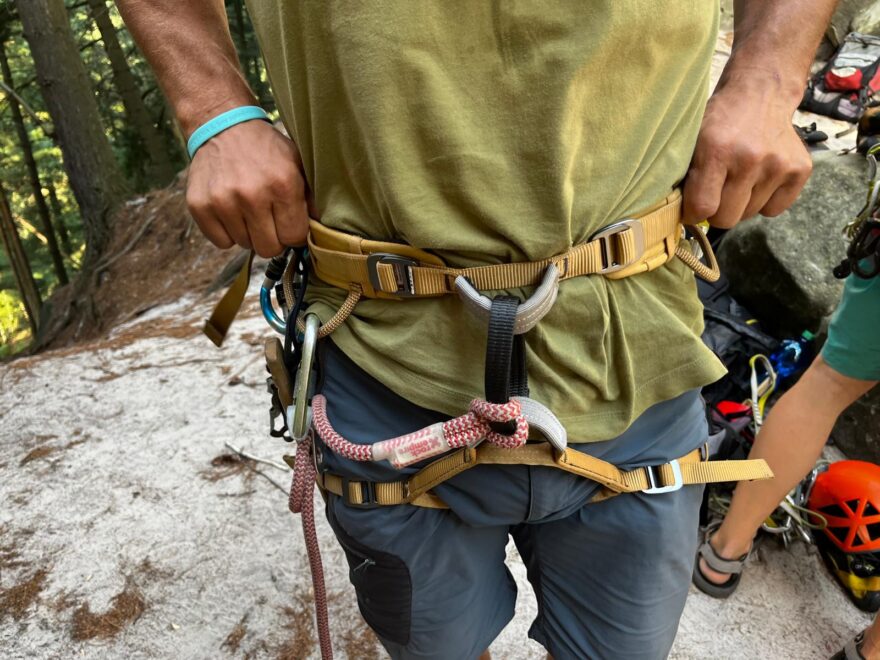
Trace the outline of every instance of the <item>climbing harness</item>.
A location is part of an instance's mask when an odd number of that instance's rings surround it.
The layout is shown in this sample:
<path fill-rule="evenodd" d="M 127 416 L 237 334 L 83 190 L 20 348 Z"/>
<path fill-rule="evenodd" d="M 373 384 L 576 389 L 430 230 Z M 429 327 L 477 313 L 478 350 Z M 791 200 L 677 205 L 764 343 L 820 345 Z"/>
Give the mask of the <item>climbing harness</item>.
<path fill-rule="evenodd" d="M 852 274 L 863 279 L 870 279 L 880 274 L 880 220 L 877 216 L 880 209 L 880 182 L 878 176 L 877 155 L 880 151 L 880 142 L 869 149 L 866 158 L 868 165 L 868 189 L 866 203 L 856 217 L 845 227 L 844 232 L 851 240 L 847 249 L 847 257 L 832 272 L 837 279 L 844 279 Z"/>
<path fill-rule="evenodd" d="M 626 218 L 594 233 L 588 241 L 542 261 L 450 268 L 436 254 L 404 244 L 375 241 L 337 231 L 312 220 L 306 249 L 293 249 L 269 262 L 260 293 L 261 310 L 270 326 L 284 337 L 267 339 L 265 351 L 272 400 L 270 434 L 297 444 L 296 455 L 283 457 L 293 469 L 290 510 L 301 513 L 313 582 L 322 658 L 332 658 L 321 560 L 315 531 L 312 495 L 314 487 L 342 498 L 346 505 L 361 508 L 404 505 L 448 508 L 433 488 L 477 464 L 520 464 L 549 466 L 593 480 L 602 487 L 594 502 L 623 493 L 664 494 L 690 484 L 770 478 L 772 474 L 763 460 L 709 461 L 706 446 L 667 463 L 626 470 L 567 446 L 567 432 L 551 410 L 529 396 L 524 337 L 552 308 L 561 282 L 579 276 L 600 275 L 613 280 L 653 270 L 677 258 L 707 281 L 718 279 L 717 261 L 702 229 L 694 229 L 689 241 L 680 222 L 681 196 L 678 190 L 638 217 Z M 473 400 L 465 414 L 398 437 L 366 445 L 352 443 L 335 431 L 327 415 L 325 397 L 314 393 L 316 343 L 344 323 L 362 297 L 404 300 L 457 294 L 466 310 L 487 325 L 484 396 Z M 396 468 L 426 462 L 417 472 L 395 482 L 360 481 L 327 472 L 321 462 L 324 448 L 354 461 L 386 461 Z M 219 346 L 244 295 L 252 264 L 249 260 L 206 324 L 206 334 Z M 323 324 L 304 301 L 310 273 L 326 283 L 348 291 L 344 304 Z M 509 295 L 487 296 L 481 292 L 507 290 L 533 286 L 533 294 L 525 301 Z"/>

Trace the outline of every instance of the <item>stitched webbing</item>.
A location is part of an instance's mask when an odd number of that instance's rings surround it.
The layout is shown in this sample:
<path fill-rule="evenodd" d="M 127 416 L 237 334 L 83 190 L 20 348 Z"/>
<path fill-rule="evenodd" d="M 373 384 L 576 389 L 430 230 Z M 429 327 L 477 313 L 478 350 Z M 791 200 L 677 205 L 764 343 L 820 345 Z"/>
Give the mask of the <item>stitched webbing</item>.
<path fill-rule="evenodd" d="M 534 443 L 515 449 L 506 449 L 491 445 L 481 445 L 477 448 L 466 448 L 450 453 L 427 466 L 406 481 L 374 483 L 377 503 L 383 505 L 411 504 L 439 508 L 440 500 L 428 492 L 438 485 L 475 465 L 504 464 L 542 465 L 561 469 L 595 481 L 617 493 L 642 491 L 650 487 L 646 470 L 642 467 L 629 471 L 624 471 L 605 461 L 570 448 L 556 456 L 549 443 Z M 702 461 L 700 449 L 678 459 L 683 485 L 772 478 L 772 473 L 763 459 L 732 461 Z M 667 486 L 676 483 L 670 463 L 654 468 L 659 477 L 657 486 Z M 338 495 L 342 495 L 342 478 L 326 473 L 319 485 Z M 349 481 L 349 500 L 356 504 L 362 503 L 362 481 Z"/>
<path fill-rule="evenodd" d="M 448 268 L 439 263 L 425 263 L 422 258 L 417 259 L 418 265 L 404 268 L 408 287 L 410 275 L 415 295 L 420 297 L 437 296 L 455 292 L 454 281 L 458 275 L 466 277 L 478 291 L 506 290 L 539 284 L 546 269 L 551 263 L 558 267 L 561 280 L 599 272 L 604 269 L 602 240 L 594 240 L 574 246 L 560 255 L 534 262 L 518 262 L 466 268 Z M 320 278 L 337 286 L 347 287 L 352 283 L 360 284 L 366 297 L 395 297 L 400 288 L 402 267 L 396 264 L 378 263 L 374 266 L 381 292 L 371 285 L 367 263 L 367 252 L 361 252 L 370 241 L 344 242 L 345 235 L 317 225 L 309 236 L 309 249 L 315 271 Z M 656 246 L 672 247 L 677 244 L 680 233 L 680 193 L 676 191 L 658 207 L 639 218 L 646 252 L 653 252 Z M 606 239 L 614 262 L 628 263 L 640 258 L 634 229 L 628 228 Z M 630 273 L 641 272 L 661 265 L 667 261 L 654 255 L 643 264 L 636 260 Z M 698 261 L 682 253 L 678 255 L 702 276 L 713 273 Z M 382 243 L 382 249 L 395 254 L 413 252 L 413 247 Z"/>

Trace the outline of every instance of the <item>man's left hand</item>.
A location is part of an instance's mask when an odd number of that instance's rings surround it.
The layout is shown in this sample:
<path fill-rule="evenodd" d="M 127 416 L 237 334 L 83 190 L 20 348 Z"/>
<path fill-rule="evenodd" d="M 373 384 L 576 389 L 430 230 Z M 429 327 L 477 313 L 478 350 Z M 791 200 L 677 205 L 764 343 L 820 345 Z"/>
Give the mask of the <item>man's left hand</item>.
<path fill-rule="evenodd" d="M 684 222 L 692 223 L 707 219 L 712 226 L 730 229 L 741 220 L 755 215 L 776 216 L 792 205 L 809 177 L 812 167 L 811 157 L 792 126 L 792 106 L 767 88 L 744 81 L 740 84 L 726 85 L 715 92 L 708 104 L 684 187 L 683 198 Z"/>

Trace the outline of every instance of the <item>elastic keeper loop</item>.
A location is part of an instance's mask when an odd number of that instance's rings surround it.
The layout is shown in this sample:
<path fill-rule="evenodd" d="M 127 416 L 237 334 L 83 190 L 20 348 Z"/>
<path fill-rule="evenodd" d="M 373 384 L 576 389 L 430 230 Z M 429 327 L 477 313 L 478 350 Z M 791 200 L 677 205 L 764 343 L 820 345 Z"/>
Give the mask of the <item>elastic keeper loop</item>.
<path fill-rule="evenodd" d="M 269 117 L 263 109 L 257 106 L 242 106 L 227 111 L 211 119 L 200 126 L 193 132 L 187 142 L 188 152 L 191 160 L 203 144 L 220 133 L 235 125 L 248 121 L 257 119 L 269 122 Z"/>

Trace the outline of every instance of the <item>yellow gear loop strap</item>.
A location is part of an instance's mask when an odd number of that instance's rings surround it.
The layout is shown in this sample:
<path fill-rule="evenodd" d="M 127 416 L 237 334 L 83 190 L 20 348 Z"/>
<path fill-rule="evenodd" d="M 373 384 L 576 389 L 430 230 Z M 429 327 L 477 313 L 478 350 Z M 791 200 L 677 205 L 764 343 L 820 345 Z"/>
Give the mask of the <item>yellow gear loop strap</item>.
<path fill-rule="evenodd" d="M 595 481 L 614 494 L 643 491 L 653 486 L 660 487 L 733 481 L 768 479 L 774 475 L 763 459 L 728 461 L 705 461 L 703 449 L 698 449 L 673 462 L 650 468 L 656 476 L 653 483 L 646 467 L 624 471 L 607 462 L 571 448 L 558 452 L 549 443 L 541 442 L 514 449 L 506 449 L 486 444 L 473 448 L 459 449 L 433 462 L 407 479 L 394 482 L 366 482 L 351 480 L 329 473 L 318 473 L 317 483 L 322 490 L 343 496 L 343 487 L 347 488 L 346 499 L 354 505 L 364 504 L 363 492 L 373 493 L 376 505 L 385 506 L 408 504 L 431 508 L 449 508 L 431 490 L 448 479 L 476 465 L 541 465 L 556 468 Z M 608 493 L 601 493 L 595 501 L 608 498 Z M 293 456 L 284 456 L 285 461 L 292 466 Z"/>
<path fill-rule="evenodd" d="M 215 307 L 210 317 L 205 323 L 203 332 L 217 347 L 221 347 L 230 326 L 241 306 L 245 297 L 250 279 L 253 261 L 255 256 L 254 252 L 250 252 L 232 284 Z"/>

